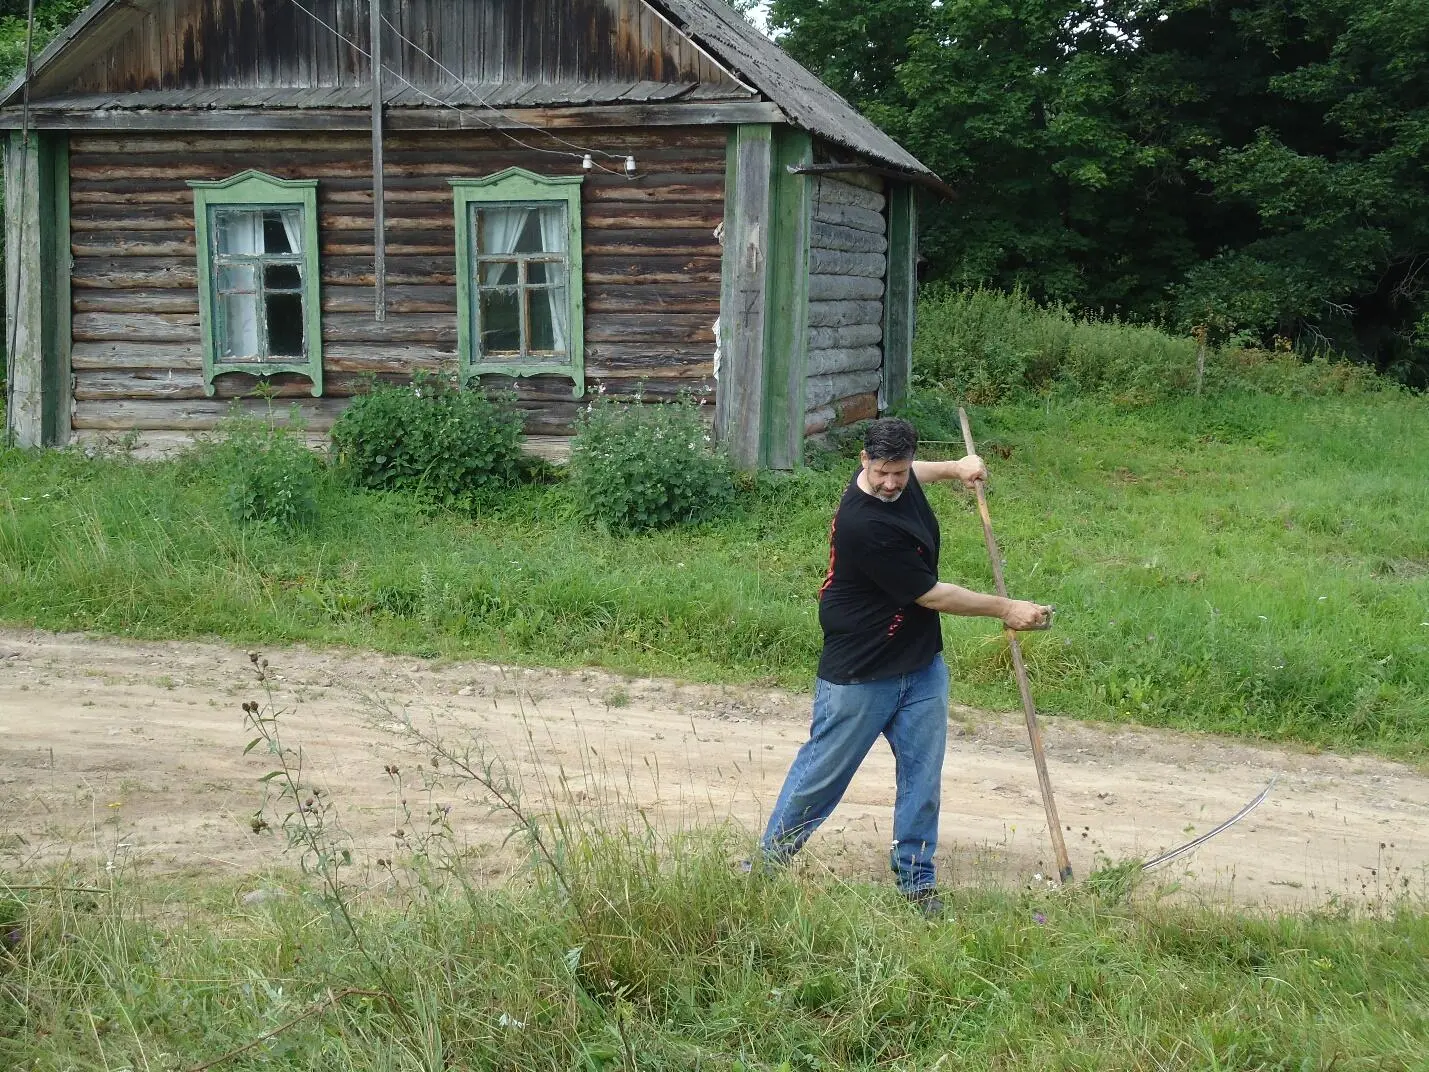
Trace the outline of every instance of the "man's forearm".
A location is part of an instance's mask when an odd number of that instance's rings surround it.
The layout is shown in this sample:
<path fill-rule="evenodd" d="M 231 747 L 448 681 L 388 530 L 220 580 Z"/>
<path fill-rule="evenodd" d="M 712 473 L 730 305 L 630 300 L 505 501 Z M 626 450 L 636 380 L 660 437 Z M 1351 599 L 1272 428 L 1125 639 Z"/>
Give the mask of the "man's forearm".
<path fill-rule="evenodd" d="M 1006 614 L 1012 601 L 999 596 L 980 593 L 947 582 L 939 582 L 926 594 L 917 600 L 917 604 L 941 613 L 964 616 L 986 616 L 1000 619 Z"/>

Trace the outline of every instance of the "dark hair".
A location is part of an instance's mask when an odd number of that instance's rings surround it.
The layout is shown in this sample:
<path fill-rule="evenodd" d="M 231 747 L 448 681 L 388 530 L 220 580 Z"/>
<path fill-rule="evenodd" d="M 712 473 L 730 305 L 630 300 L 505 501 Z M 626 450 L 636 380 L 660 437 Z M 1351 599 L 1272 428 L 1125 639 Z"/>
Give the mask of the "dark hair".
<path fill-rule="evenodd" d="M 870 423 L 864 434 L 864 450 L 870 460 L 898 461 L 910 460 L 914 457 L 918 442 L 918 433 L 911 423 L 901 418 L 883 418 Z"/>

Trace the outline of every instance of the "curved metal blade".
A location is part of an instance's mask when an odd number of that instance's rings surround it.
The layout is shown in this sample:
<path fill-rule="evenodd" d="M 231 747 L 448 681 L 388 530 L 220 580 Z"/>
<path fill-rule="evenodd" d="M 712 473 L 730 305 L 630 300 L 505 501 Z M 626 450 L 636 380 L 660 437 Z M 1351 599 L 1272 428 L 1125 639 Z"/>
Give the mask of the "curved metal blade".
<path fill-rule="evenodd" d="M 1257 808 L 1269 795 L 1278 780 L 1277 774 L 1270 781 L 1263 790 L 1243 807 L 1237 813 L 1205 833 L 1182 845 L 1144 862 L 1140 869 L 1145 871 L 1169 862 L 1187 854 L 1242 820 Z"/>

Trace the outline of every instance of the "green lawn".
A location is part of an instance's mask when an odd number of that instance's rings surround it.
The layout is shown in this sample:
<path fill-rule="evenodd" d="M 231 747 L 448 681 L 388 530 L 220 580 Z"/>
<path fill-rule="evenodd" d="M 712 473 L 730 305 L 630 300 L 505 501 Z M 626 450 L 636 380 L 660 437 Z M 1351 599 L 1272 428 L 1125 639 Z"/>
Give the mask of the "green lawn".
<path fill-rule="evenodd" d="M 1039 704 L 1047 712 L 1136 721 L 1423 757 L 1429 735 L 1429 400 L 1393 392 L 1302 400 L 1247 394 L 1130 407 L 1076 400 L 974 409 L 974 431 L 993 472 L 991 508 L 1013 594 L 1057 604 L 1057 628 L 1024 642 Z M 0 621 L 151 637 L 219 636 L 238 643 L 296 641 L 558 665 L 596 664 L 645 673 L 808 686 L 820 645 L 814 597 L 826 563 L 827 521 L 852 463 L 838 461 L 830 471 L 759 478 L 734 520 L 627 539 L 603 535 L 579 520 L 563 484 L 519 487 L 477 518 L 420 507 L 409 498 L 325 488 L 316 527 L 295 535 L 230 523 L 216 475 L 199 465 L 85 458 L 75 453 L 0 453 Z M 1010 708 L 1017 704 L 998 630 L 986 620 L 948 620 L 945 630 L 959 701 Z M 932 497 L 944 525 L 944 578 L 987 589 L 990 573 L 971 496 L 939 486 Z M 951 439 L 945 412 L 923 407 L 924 437 Z"/>

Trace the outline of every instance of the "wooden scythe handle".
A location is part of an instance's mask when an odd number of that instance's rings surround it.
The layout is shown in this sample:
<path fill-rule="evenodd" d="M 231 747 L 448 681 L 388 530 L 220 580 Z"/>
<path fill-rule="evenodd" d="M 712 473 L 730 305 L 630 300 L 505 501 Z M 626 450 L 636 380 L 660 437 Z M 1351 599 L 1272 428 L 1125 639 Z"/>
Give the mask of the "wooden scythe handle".
<path fill-rule="evenodd" d="M 1035 710 L 1017 632 L 1011 628 L 1003 627 L 1010 646 L 1012 661 L 1020 694 L 1044 807 L 1051 834 L 1060 879 L 1064 884 L 1072 879 L 1072 870 L 1057 812 Z M 983 480 L 977 480 L 975 487 L 985 540 L 998 595 L 1007 598 L 1000 553 L 993 532 Z M 976 453 L 967 414 L 960 406 L 958 411 L 966 452 L 971 455 Z"/>

